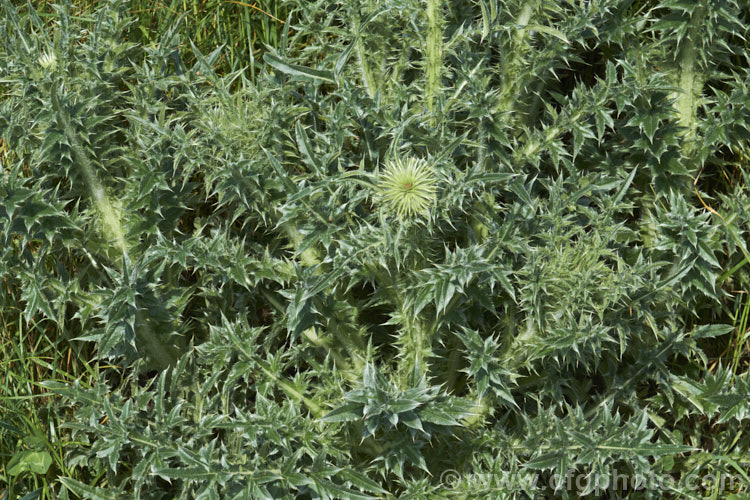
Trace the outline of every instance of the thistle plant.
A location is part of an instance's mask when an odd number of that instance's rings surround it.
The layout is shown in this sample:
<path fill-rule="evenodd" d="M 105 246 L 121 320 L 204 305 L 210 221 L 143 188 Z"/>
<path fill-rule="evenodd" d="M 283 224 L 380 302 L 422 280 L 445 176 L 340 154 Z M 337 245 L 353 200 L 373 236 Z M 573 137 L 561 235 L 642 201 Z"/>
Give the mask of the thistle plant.
<path fill-rule="evenodd" d="M 748 493 L 748 237 L 750 230 L 747 151 L 750 122 L 750 12 L 738 2 L 597 0 L 588 2 L 497 0 L 288 0 L 291 13 L 278 50 L 268 48 L 261 71 L 221 74 L 223 47 L 204 53 L 168 28 L 156 44 L 139 44 L 126 3 L 112 0 L 90 16 L 75 16 L 66 2 L 48 24 L 30 7 L 0 0 L 0 131 L 3 147 L 0 187 L 0 307 L 23 332 L 42 326 L 58 334 L 60 348 L 83 355 L 91 377 L 58 376 L 37 385 L 62 421 L 44 437 L 60 451 L 45 468 L 27 462 L 41 442 L 0 414 L 0 478 L 18 495 L 35 495 L 43 473 L 49 498 L 167 497 L 172 498 L 422 498 L 498 496 L 495 480 L 509 475 L 530 481 L 502 492 L 519 498 L 621 496 L 632 493 L 613 483 L 567 488 L 566 477 L 672 475 L 670 491 L 642 491 L 644 498 L 696 495 L 695 479 L 723 473 L 736 479 L 699 491 L 717 498 Z"/>

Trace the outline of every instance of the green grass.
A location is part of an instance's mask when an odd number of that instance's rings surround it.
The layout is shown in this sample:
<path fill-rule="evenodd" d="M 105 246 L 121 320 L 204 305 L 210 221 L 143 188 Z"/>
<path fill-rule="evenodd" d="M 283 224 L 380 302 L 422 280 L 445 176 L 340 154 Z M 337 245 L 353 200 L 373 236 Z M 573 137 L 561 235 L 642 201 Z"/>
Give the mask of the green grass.
<path fill-rule="evenodd" d="M 65 449 L 71 443 L 66 430 L 60 425 L 67 415 L 58 413 L 60 406 L 55 404 L 55 397 L 38 384 L 44 380 L 77 381 L 85 386 L 97 375 L 87 361 L 90 354 L 87 350 L 76 350 L 59 330 L 48 326 L 48 322 L 24 321 L 19 310 L 10 305 L 7 299 L 16 297 L 11 287 L 6 281 L 3 286 L 3 302 L 0 312 L 0 484 L 8 486 L 0 490 L 0 498 L 11 498 L 32 492 L 40 493 L 39 498 L 51 498 L 55 478 L 61 475 L 75 478 L 77 473 L 66 464 Z"/>
<path fill-rule="evenodd" d="M 277 49 L 281 42 L 285 24 L 291 11 L 282 0 L 178 0 L 167 2 L 152 2 L 141 0 L 135 0 L 130 3 L 132 12 L 138 20 L 130 35 L 132 41 L 148 45 L 156 43 L 171 29 L 179 37 L 182 45 L 185 49 L 181 55 L 188 66 L 193 63 L 191 41 L 202 54 L 208 54 L 221 47 L 221 54 L 215 66 L 218 73 L 222 74 L 246 68 L 246 76 L 251 79 L 256 75 L 266 45 Z M 97 0 L 73 0 L 77 16 L 86 17 L 101 3 Z M 54 19 L 55 12 L 52 6 L 55 2 L 49 0 L 31 1 L 43 18 Z M 15 1 L 20 9 L 27 2 Z"/>

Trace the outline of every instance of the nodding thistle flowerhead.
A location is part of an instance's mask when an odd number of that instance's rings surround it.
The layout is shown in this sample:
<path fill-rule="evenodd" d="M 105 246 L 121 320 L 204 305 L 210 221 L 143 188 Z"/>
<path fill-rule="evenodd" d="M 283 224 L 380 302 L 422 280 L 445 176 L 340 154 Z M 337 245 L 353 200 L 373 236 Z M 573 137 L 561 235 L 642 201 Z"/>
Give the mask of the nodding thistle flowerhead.
<path fill-rule="evenodd" d="M 378 187 L 382 204 L 388 210 L 394 212 L 398 218 L 414 217 L 427 212 L 431 204 L 435 202 L 437 182 L 432 169 L 425 160 L 413 157 L 406 159 L 397 159 L 386 162 L 385 170 L 381 173 Z"/>

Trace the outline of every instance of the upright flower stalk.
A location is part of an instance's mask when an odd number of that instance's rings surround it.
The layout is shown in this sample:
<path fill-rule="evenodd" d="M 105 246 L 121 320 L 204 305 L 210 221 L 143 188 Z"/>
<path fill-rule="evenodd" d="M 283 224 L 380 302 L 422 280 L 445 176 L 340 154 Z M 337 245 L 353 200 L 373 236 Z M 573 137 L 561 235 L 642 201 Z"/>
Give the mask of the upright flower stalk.
<path fill-rule="evenodd" d="M 127 247 L 119 217 L 113 204 L 106 195 L 103 185 L 98 178 L 90 161 L 73 130 L 68 117 L 60 105 L 57 90 L 53 88 L 51 94 L 51 101 L 55 112 L 65 135 L 68 140 L 78 166 L 86 184 L 99 216 L 103 235 L 112 242 L 118 258 L 127 257 Z"/>
<path fill-rule="evenodd" d="M 124 263 L 128 257 L 128 247 L 124 234 L 119 211 L 108 197 L 91 161 L 74 130 L 67 112 L 60 103 L 57 88 L 53 87 L 51 91 L 51 102 L 58 121 L 69 144 L 84 181 L 87 187 L 100 223 L 102 233 L 105 239 L 111 242 L 111 248 L 114 253 L 113 257 Z M 136 326 L 135 331 L 136 338 L 141 348 L 146 352 L 150 362 L 157 368 L 162 369 L 174 364 L 178 357 L 177 349 L 162 338 L 150 325 L 148 319 L 142 310 L 136 310 L 135 315 Z M 123 273 L 127 272 L 123 263 L 121 268 Z"/>
<path fill-rule="evenodd" d="M 532 1 L 524 5 L 516 20 L 517 28 L 513 36 L 512 49 L 504 56 L 504 66 L 502 69 L 502 82 L 499 100 L 495 109 L 496 113 L 505 113 L 513 110 L 520 89 L 523 81 L 517 77 L 521 67 L 523 58 L 530 50 L 530 46 L 528 41 L 529 31 L 528 27 L 533 13 L 535 5 Z"/>
<path fill-rule="evenodd" d="M 439 94 L 441 87 L 441 79 L 443 52 L 443 25 L 442 4 L 441 0 L 427 0 L 426 13 L 428 28 L 426 50 L 426 79 L 425 98 L 428 111 L 432 114 L 435 110 L 435 102 Z"/>
<path fill-rule="evenodd" d="M 396 158 L 387 162 L 381 174 L 377 187 L 380 205 L 386 215 L 392 217 L 402 225 L 399 234 L 403 228 L 408 232 L 414 231 L 422 220 L 429 216 L 430 208 L 436 204 L 438 181 L 431 164 L 426 160 L 414 157 L 406 158 Z M 420 377 L 425 374 L 428 360 L 432 354 L 434 325 L 417 316 L 412 316 L 411 308 L 407 306 L 404 295 L 394 288 L 391 293 L 401 318 L 400 322 L 403 328 L 402 336 L 399 341 L 399 365 L 397 371 L 397 378 L 402 388 L 406 388 L 415 373 Z"/>
<path fill-rule="evenodd" d="M 355 47 L 360 67 L 362 78 L 367 92 L 370 98 L 374 98 L 378 90 L 375 77 L 368 61 L 362 37 L 360 33 L 361 25 L 361 21 L 359 15 L 357 15 L 354 22 L 355 42 Z"/>
<path fill-rule="evenodd" d="M 697 68 L 697 60 L 696 43 L 700 43 L 700 38 L 706 13 L 706 8 L 702 6 L 697 8 L 691 17 L 688 28 L 688 32 L 679 49 L 677 60 L 675 65 L 677 85 L 680 89 L 675 95 L 675 104 L 678 122 L 684 129 L 682 148 L 684 156 L 689 158 L 693 156 L 697 134 L 698 122 L 697 111 L 704 80 L 704 76 Z"/>

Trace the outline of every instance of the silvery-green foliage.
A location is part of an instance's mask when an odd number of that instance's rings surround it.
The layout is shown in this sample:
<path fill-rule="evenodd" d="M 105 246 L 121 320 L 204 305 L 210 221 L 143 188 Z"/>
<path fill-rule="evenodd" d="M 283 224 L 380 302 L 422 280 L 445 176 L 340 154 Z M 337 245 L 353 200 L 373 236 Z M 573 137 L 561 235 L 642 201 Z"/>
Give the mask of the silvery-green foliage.
<path fill-rule="evenodd" d="M 189 44 L 168 32 L 158 45 L 130 44 L 126 4 L 109 2 L 92 20 L 73 18 L 68 5 L 59 6 L 52 28 L 27 8 L 17 10 L 4 1 L 0 21 L 0 133 L 12 152 L 0 181 L 0 274 L 23 291 L 25 317 L 48 319 L 77 341 L 95 342 L 103 369 L 94 387 L 50 381 L 47 388 L 61 395 L 72 439 L 66 458 L 89 482 L 60 477 L 65 488 L 85 497 L 129 495 L 151 498 L 340 498 L 505 495 L 594 496 L 595 483 L 579 491 L 559 486 L 567 474 L 745 473 L 748 446 L 747 357 L 730 369 L 711 360 L 734 333 L 730 297 L 747 284 L 748 195 L 745 182 L 721 182 L 722 168 L 747 166 L 749 119 L 748 10 L 735 1 L 349 0 L 288 1 L 297 12 L 285 46 L 265 53 L 265 69 L 252 86 L 241 72 L 219 76 L 211 69 L 222 53 L 196 54 L 194 68 L 181 62 Z M 528 488 L 482 489 L 503 474 L 531 480 Z M 411 175 L 419 186 L 388 166 L 424 165 Z"/>

